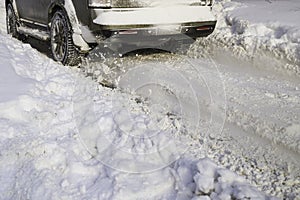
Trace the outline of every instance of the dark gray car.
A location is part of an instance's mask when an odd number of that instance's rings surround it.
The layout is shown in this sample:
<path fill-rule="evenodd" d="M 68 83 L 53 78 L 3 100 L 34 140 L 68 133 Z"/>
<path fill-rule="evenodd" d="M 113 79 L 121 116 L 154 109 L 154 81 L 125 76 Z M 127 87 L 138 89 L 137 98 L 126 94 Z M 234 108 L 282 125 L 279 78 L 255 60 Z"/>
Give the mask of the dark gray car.
<path fill-rule="evenodd" d="M 66 65 L 77 65 L 80 61 L 80 56 L 87 53 L 98 44 L 108 39 L 117 43 L 126 43 L 132 45 L 137 45 L 145 44 L 154 47 L 170 39 L 180 39 L 179 35 L 184 35 L 191 38 L 204 37 L 212 33 L 216 24 L 216 20 L 211 11 L 213 0 L 110 0 L 6 0 L 7 27 L 8 33 L 17 38 L 20 33 L 33 36 L 43 40 L 50 40 L 52 54 L 54 59 Z"/>

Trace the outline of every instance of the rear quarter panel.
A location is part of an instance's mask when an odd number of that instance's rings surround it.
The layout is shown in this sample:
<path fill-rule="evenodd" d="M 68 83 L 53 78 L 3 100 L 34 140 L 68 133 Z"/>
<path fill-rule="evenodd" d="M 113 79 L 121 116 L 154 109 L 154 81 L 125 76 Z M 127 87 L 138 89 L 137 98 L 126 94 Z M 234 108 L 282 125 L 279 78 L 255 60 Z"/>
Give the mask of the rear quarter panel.
<path fill-rule="evenodd" d="M 88 7 L 88 1 L 86 0 L 72 0 L 76 13 L 78 20 L 81 24 L 90 26 L 92 20 L 91 17 L 91 12 L 89 8 Z"/>

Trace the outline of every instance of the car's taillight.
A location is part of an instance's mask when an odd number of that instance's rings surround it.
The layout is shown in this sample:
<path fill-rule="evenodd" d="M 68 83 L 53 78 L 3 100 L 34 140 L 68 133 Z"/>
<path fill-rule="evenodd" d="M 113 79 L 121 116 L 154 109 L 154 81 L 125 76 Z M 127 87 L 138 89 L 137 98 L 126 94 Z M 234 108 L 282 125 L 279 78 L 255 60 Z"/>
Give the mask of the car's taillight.
<path fill-rule="evenodd" d="M 112 7 L 112 0 L 89 0 L 89 6 L 94 7 Z"/>

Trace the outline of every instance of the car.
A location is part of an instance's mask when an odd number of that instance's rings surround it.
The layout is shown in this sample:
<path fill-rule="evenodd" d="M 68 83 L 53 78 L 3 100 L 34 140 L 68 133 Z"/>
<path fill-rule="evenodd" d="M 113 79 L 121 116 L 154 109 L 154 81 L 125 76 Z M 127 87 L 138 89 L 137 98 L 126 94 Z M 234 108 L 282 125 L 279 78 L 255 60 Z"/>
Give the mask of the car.
<path fill-rule="evenodd" d="M 50 47 L 54 60 L 60 62 L 65 65 L 78 65 L 81 61 L 81 56 L 89 53 L 94 47 L 103 42 L 107 42 L 139 46 L 150 46 L 155 47 L 171 39 L 177 41 L 182 40 L 181 36 L 186 36 L 193 39 L 207 36 L 213 32 L 217 21 L 212 12 L 213 0 L 105 0 L 5 0 L 6 12 L 7 32 L 14 37 L 18 37 L 21 35 L 29 35 L 46 41 L 50 41 Z"/>

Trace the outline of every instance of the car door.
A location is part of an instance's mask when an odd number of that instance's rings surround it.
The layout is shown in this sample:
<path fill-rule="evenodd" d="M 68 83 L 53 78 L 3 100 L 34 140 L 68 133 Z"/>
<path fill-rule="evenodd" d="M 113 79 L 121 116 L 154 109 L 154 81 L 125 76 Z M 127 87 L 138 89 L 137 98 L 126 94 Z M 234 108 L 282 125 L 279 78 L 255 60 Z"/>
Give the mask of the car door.
<path fill-rule="evenodd" d="M 48 22 L 48 10 L 50 6 L 51 2 L 51 0 L 31 0 L 29 1 L 34 1 L 35 3 L 35 9 L 34 7 L 35 13 L 35 20 L 38 22 L 46 25 Z"/>
<path fill-rule="evenodd" d="M 17 8 L 18 13 L 20 18 L 30 20 L 34 20 L 34 4 L 33 6 L 34 0 L 15 0 Z"/>
<path fill-rule="evenodd" d="M 48 9 L 50 5 L 51 1 L 52 0 L 15 0 L 16 2 L 17 7 L 19 15 L 22 19 L 24 19 L 39 23 L 46 24 L 48 23 Z"/>

